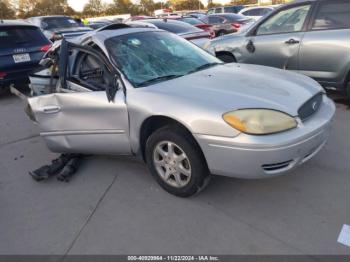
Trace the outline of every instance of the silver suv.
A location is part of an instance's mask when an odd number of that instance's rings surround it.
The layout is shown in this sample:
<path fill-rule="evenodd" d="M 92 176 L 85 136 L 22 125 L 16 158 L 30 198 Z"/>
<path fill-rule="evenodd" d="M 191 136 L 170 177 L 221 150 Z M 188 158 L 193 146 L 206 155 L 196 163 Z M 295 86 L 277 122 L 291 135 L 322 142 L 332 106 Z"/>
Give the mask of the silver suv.
<path fill-rule="evenodd" d="M 326 88 L 334 88 L 346 91 L 350 98 L 350 0 L 301 0 L 281 7 L 243 32 L 225 36 L 215 39 L 204 47 L 225 62 L 233 62 L 259 64 L 300 72 L 315 79 Z"/>

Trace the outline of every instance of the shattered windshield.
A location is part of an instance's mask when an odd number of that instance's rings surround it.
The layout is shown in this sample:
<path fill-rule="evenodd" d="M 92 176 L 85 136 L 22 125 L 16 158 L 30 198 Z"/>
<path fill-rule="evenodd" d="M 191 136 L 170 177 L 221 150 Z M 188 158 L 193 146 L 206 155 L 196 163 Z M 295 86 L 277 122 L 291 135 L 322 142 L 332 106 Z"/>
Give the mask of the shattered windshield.
<path fill-rule="evenodd" d="M 196 71 L 204 69 L 222 63 L 218 59 L 184 39 L 168 32 L 143 32 L 119 36 L 108 39 L 105 43 L 113 61 L 127 77 L 135 87 L 141 87 L 157 83 L 186 75 Z"/>

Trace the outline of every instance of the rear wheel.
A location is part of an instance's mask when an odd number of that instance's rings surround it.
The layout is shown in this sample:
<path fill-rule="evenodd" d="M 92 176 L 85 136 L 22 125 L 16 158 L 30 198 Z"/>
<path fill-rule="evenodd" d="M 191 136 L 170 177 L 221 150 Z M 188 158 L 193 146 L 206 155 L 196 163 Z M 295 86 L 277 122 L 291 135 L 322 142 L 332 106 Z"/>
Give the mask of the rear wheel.
<path fill-rule="evenodd" d="M 208 169 L 204 158 L 199 148 L 191 136 L 180 128 L 167 126 L 156 131 L 148 138 L 146 145 L 146 156 L 147 164 L 151 173 L 161 187 L 171 194 L 182 197 L 188 197 L 197 193 L 205 187 L 210 177 Z"/>

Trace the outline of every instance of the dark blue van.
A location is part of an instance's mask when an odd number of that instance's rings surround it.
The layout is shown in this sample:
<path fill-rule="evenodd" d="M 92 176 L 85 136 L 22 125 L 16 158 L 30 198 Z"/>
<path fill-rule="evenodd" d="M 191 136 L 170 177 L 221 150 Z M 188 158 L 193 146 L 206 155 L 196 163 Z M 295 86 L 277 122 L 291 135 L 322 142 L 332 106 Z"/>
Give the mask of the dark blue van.
<path fill-rule="evenodd" d="M 30 73 L 39 67 L 39 62 L 47 50 L 51 47 L 51 43 L 43 34 L 39 28 L 28 23 L 14 20 L 0 20 L 0 88 L 2 89 L 12 84 L 21 83 L 27 80 Z"/>

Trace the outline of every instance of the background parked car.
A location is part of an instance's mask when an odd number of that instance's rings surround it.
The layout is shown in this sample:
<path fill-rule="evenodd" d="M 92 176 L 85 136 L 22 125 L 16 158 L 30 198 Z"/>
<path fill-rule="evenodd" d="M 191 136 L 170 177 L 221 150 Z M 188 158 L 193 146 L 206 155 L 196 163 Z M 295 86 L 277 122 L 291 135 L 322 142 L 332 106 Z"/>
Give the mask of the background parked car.
<path fill-rule="evenodd" d="M 228 13 L 233 13 L 237 14 L 238 12 L 244 8 L 246 7 L 242 5 L 237 5 L 235 6 L 226 6 L 211 8 L 207 11 L 207 15 L 213 14 Z"/>
<path fill-rule="evenodd" d="M 208 24 L 212 26 L 216 36 L 221 36 L 226 34 L 238 32 L 242 26 L 246 25 L 253 22 L 253 20 L 242 15 L 236 14 L 217 14 L 213 15 L 209 15 L 201 20 Z"/>
<path fill-rule="evenodd" d="M 300 72 L 315 79 L 327 88 L 334 88 L 347 91 L 349 98 L 350 96 L 350 2 L 346 0 L 322 0 L 308 1 L 304 0 L 283 6 L 261 20 L 246 32 L 228 36 L 222 39 L 214 40 L 206 47 L 210 51 L 226 62 L 234 62 L 260 64 Z"/>
<path fill-rule="evenodd" d="M 109 25 L 113 23 L 110 21 L 92 21 L 94 22 L 90 22 L 86 25 L 89 27 L 95 30 L 103 27 L 107 25 Z"/>
<path fill-rule="evenodd" d="M 208 24 L 201 20 L 194 17 L 188 16 L 180 16 L 178 17 L 171 17 L 171 19 L 184 22 L 192 25 L 210 33 L 211 34 L 211 38 L 213 38 L 215 37 L 215 33 L 213 29 L 213 26 Z"/>
<path fill-rule="evenodd" d="M 55 93 L 29 98 L 26 112 L 30 118 L 40 126 L 40 134 L 52 151 L 59 153 L 107 154 L 136 155 L 144 159 L 157 182 L 168 192 L 183 197 L 192 195 L 204 188 L 212 174 L 244 178 L 268 178 L 292 170 L 314 157 L 326 143 L 335 111 L 334 103 L 325 95 L 321 86 L 307 77 L 263 66 L 225 64 L 203 50 L 171 33 L 151 28 L 124 28 L 116 30 L 93 31 L 89 36 L 85 35 L 73 44 L 63 40 L 60 44 L 59 57 L 52 53 L 53 63 L 59 63 L 59 84 Z"/>
<path fill-rule="evenodd" d="M 149 19 L 147 20 L 140 20 L 127 23 L 132 26 L 148 27 L 161 29 L 167 31 L 174 33 L 188 40 L 201 47 L 211 38 L 211 33 L 203 30 L 184 22 L 171 19 Z"/>
<path fill-rule="evenodd" d="M 38 67 L 39 62 L 42 58 L 45 52 L 51 47 L 51 43 L 43 34 L 38 27 L 25 22 L 21 22 L 12 20 L 0 20 L 0 88 L 13 84 L 20 83 L 27 80 L 29 73 Z"/>
<path fill-rule="evenodd" d="M 240 14 L 253 19 L 256 21 L 263 17 L 264 16 L 272 12 L 275 8 L 266 6 L 267 7 L 261 6 L 257 7 L 250 7 L 242 9 L 239 13 Z"/>
<path fill-rule="evenodd" d="M 148 16 L 139 15 L 137 16 L 132 16 L 125 20 L 124 22 L 128 22 L 132 21 L 143 20 L 155 18 L 156 17 Z"/>
<path fill-rule="evenodd" d="M 204 18 L 206 15 L 206 13 L 204 12 L 187 12 L 186 15 L 189 16 L 200 19 Z"/>
<path fill-rule="evenodd" d="M 87 27 L 83 27 L 72 18 L 68 16 L 41 16 L 37 17 L 32 17 L 27 19 L 27 21 L 37 26 L 42 30 L 44 34 L 49 40 L 54 41 L 59 40 L 63 38 L 69 38 L 81 35 L 88 32 L 92 30 L 91 28 Z"/>

